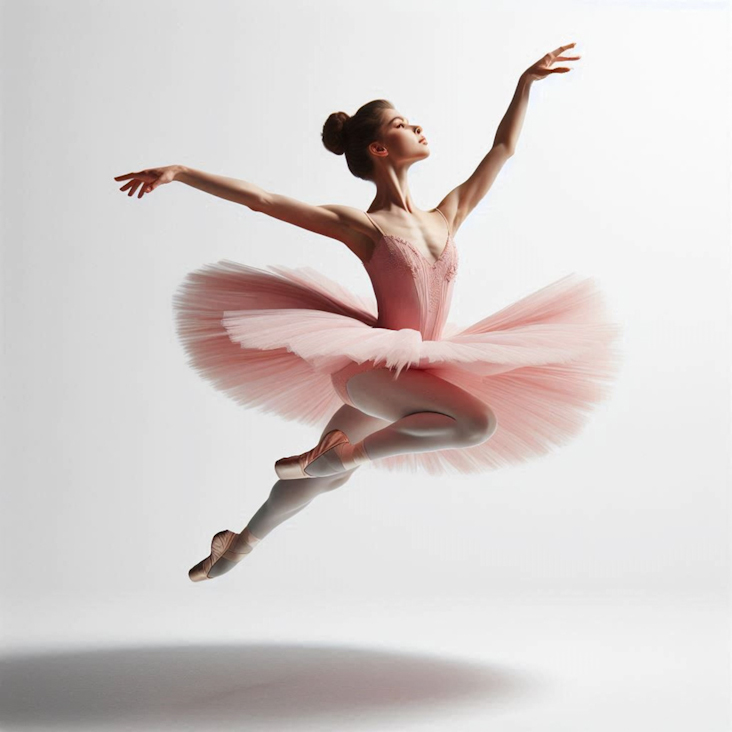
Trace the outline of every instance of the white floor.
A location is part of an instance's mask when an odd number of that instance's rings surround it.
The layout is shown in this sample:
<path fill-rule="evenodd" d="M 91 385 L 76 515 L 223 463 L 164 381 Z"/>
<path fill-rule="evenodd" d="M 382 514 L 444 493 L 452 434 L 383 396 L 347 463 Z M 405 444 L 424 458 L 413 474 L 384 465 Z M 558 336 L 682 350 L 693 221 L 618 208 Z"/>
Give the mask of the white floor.
<path fill-rule="evenodd" d="M 6 640 L 0 688 L 0 729 L 5 730 L 301 730 L 416 730 L 584 732 L 647 732 L 730 732 L 730 628 L 725 599 L 655 597 L 522 597 L 462 598 L 433 596 L 422 600 L 344 598 L 337 595 L 281 600 L 266 595 L 242 600 L 241 585 L 192 584 L 173 611 L 168 598 L 142 604 L 130 596 L 81 602 L 79 597 L 30 604 L 12 617 L 12 639 Z"/>

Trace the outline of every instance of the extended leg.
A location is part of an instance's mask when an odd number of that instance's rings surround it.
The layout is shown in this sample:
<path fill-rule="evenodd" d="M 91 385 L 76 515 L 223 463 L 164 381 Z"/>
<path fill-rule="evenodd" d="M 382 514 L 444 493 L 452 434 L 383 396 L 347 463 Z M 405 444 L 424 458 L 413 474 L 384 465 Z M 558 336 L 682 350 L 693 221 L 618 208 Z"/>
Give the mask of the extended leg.
<path fill-rule="evenodd" d="M 234 550 L 239 552 L 247 550 L 247 544 L 252 547 L 279 525 L 303 509 L 315 498 L 323 493 L 331 491 L 347 482 L 356 469 L 352 469 L 333 476 L 291 480 L 279 480 L 273 485 L 269 497 L 252 517 L 234 544 Z M 371 432 L 377 430 L 388 423 L 383 419 L 365 414 L 349 406 L 343 406 L 333 416 L 322 432 L 321 436 L 336 428 L 346 433 L 351 441 L 358 442 Z M 221 557 L 211 570 L 209 576 L 216 577 L 229 571 L 238 563 Z"/>

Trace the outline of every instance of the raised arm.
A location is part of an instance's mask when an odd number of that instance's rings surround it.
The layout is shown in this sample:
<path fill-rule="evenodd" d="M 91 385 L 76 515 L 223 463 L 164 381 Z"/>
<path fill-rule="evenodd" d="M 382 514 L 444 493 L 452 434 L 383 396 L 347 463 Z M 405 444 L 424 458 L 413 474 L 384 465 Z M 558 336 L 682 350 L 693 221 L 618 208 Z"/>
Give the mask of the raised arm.
<path fill-rule="evenodd" d="M 487 193 L 507 160 L 514 154 L 527 109 L 530 89 L 533 82 L 553 73 L 564 73 L 570 71 L 569 67 L 550 68 L 555 61 L 577 60 L 580 56 L 561 56 L 563 51 L 573 47 L 576 43 L 570 43 L 547 54 L 525 71 L 520 77 L 512 100 L 497 130 L 492 147 L 469 178 L 450 192 L 438 206 L 453 223 L 452 228 L 454 233 Z"/>
<path fill-rule="evenodd" d="M 504 143 L 495 143 L 473 173 L 467 180 L 448 193 L 438 206 L 452 224 L 452 233 L 456 232 L 467 217 L 487 193 L 506 161 L 513 155 L 513 151 Z"/>

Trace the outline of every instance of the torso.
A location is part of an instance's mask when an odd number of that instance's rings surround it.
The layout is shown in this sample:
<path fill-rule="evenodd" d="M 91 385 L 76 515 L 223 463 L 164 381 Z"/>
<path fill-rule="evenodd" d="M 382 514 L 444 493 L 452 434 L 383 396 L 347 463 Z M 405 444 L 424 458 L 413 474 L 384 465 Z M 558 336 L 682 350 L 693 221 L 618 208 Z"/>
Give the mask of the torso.
<path fill-rule="evenodd" d="M 365 212 L 359 212 L 373 232 L 369 246 L 371 251 L 370 258 L 362 262 L 372 285 L 378 316 L 374 327 L 394 330 L 409 329 L 419 332 L 423 340 L 437 339 L 442 331 L 450 306 L 452 291 L 458 268 L 458 255 L 449 225 L 439 210 L 425 213 L 442 221 L 442 230 L 437 250 L 424 251 L 418 247 L 417 242 L 430 246 L 435 242 L 427 240 L 427 236 L 438 236 L 430 221 L 430 227 L 417 228 L 417 221 L 411 231 L 406 231 L 402 225 L 399 234 L 384 229 L 381 223 Z"/>
<path fill-rule="evenodd" d="M 409 242 L 428 261 L 435 262 L 444 252 L 448 235 L 446 222 L 437 210 L 412 213 L 411 227 L 409 221 L 392 215 L 389 219 L 379 212 L 375 214 L 368 212 L 385 234 L 401 238 Z M 344 242 L 359 258 L 364 264 L 369 261 L 382 238 L 382 234 L 373 227 L 366 216 L 362 216 L 363 226 L 361 230 L 352 229 L 349 241 Z"/>

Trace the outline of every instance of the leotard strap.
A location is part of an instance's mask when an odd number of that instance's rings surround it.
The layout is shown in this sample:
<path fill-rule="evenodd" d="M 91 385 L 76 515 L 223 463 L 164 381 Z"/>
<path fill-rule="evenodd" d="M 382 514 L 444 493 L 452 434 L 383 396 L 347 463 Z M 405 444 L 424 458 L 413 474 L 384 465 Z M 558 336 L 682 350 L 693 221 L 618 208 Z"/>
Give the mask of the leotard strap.
<path fill-rule="evenodd" d="M 386 236 L 381 228 L 371 216 L 366 212 L 364 212 L 369 219 L 374 225 L 378 230 L 382 236 Z"/>
<path fill-rule="evenodd" d="M 434 209 L 438 211 L 445 221 L 447 228 L 448 232 L 448 236 L 451 236 L 450 227 L 446 217 L 445 216 L 439 208 Z"/>

